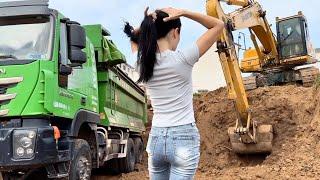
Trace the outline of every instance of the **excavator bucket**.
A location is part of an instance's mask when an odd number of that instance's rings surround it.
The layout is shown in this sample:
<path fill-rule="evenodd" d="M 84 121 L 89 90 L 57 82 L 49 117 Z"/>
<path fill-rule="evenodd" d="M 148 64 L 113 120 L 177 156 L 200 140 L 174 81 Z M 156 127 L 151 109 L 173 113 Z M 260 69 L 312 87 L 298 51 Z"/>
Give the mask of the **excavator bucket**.
<path fill-rule="evenodd" d="M 228 133 L 233 151 L 238 154 L 264 154 L 271 153 L 272 151 L 273 130 L 272 125 L 259 125 L 256 130 L 256 143 L 252 143 L 246 144 L 242 142 L 239 134 L 235 133 L 235 127 L 231 127 L 228 129 Z"/>

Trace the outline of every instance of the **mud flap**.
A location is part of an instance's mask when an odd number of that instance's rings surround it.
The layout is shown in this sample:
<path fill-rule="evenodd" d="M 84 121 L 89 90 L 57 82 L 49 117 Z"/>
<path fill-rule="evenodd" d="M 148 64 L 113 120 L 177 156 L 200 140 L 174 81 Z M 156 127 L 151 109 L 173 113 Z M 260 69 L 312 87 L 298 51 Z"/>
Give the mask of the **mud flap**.
<path fill-rule="evenodd" d="M 272 151 L 273 130 L 272 125 L 260 125 L 257 127 L 256 138 L 256 143 L 254 143 L 246 144 L 242 142 L 240 137 L 238 134 L 234 133 L 235 131 L 235 127 L 231 127 L 228 129 L 228 133 L 233 151 L 238 154 L 264 154 L 271 153 Z"/>

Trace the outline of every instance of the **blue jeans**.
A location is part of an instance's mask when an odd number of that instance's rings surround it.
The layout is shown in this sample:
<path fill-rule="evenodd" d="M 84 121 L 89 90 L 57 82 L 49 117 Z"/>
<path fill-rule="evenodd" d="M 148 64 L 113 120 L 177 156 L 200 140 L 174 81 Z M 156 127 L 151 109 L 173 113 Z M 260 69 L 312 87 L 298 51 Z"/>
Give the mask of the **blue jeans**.
<path fill-rule="evenodd" d="M 200 156 L 200 135 L 195 123 L 184 125 L 174 127 L 162 128 L 156 127 L 152 127 L 149 137 L 146 149 L 148 153 L 148 165 L 149 175 L 151 180 L 192 180 L 194 176 L 197 169 Z"/>

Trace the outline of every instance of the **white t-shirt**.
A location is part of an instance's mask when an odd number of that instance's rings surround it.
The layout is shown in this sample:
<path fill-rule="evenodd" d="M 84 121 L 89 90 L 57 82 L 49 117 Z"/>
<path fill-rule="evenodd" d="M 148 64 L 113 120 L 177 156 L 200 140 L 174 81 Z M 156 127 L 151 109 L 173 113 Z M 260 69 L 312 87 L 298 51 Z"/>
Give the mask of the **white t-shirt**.
<path fill-rule="evenodd" d="M 199 51 L 198 46 L 195 44 L 189 48 L 182 50 L 172 51 L 168 50 L 157 54 L 157 63 L 155 64 L 153 77 L 145 84 L 146 88 L 151 100 L 154 114 L 152 122 L 152 126 L 157 127 L 170 127 L 188 124 L 195 122 L 193 106 L 192 70 L 193 66 L 199 59 Z"/>

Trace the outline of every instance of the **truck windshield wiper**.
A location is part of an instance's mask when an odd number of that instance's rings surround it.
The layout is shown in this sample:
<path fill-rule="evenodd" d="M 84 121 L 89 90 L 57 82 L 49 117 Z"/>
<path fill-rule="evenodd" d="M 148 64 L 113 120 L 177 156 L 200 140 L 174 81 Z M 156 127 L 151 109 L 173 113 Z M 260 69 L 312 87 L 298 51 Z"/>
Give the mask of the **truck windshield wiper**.
<path fill-rule="evenodd" d="M 16 56 L 12 55 L 0 55 L 0 59 L 18 59 Z"/>

